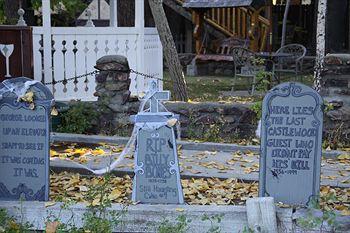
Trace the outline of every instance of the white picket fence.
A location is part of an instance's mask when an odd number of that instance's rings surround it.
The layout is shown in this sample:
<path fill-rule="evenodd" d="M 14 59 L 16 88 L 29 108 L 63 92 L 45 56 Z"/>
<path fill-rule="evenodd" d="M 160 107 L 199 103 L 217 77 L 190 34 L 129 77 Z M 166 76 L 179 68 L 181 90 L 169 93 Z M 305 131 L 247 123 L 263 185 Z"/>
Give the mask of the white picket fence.
<path fill-rule="evenodd" d="M 50 27 L 51 32 L 47 32 L 44 27 L 33 27 L 34 78 L 39 81 L 46 82 L 59 81 L 85 74 L 95 70 L 96 60 L 103 56 L 116 54 L 127 56 L 131 69 L 161 78 L 163 75 L 163 69 L 162 46 L 156 28 L 117 27 Z M 57 101 L 68 101 L 74 99 L 79 99 L 83 101 L 93 101 L 97 99 L 94 95 L 96 83 L 94 75 L 91 75 L 65 83 L 59 83 L 49 86 Z M 132 95 L 136 95 L 147 90 L 148 82 L 141 76 L 131 74 L 131 83 L 130 90 Z M 51 52 L 52 59 L 48 56 L 50 61 L 45 60 L 45 55 L 51 50 L 43 47 L 49 46 L 49 43 L 44 43 L 45 38 L 51 38 L 44 33 L 50 33 L 52 41 Z"/>

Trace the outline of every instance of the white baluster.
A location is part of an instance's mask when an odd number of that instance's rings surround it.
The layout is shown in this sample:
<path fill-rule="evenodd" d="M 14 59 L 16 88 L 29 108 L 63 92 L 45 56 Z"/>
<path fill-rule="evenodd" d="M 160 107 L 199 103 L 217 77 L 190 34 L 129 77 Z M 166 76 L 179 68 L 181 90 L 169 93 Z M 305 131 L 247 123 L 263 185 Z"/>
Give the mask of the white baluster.
<path fill-rule="evenodd" d="M 91 18 L 92 14 L 91 10 L 89 9 L 86 10 L 86 14 L 88 18 L 88 19 L 85 25 L 85 27 L 95 27 L 95 26 Z"/>
<path fill-rule="evenodd" d="M 27 26 L 26 22 L 25 21 L 23 15 L 24 17 L 25 12 L 21 7 L 20 10 L 19 8 L 17 12 L 19 16 L 19 18 L 17 24 L 17 26 Z"/>

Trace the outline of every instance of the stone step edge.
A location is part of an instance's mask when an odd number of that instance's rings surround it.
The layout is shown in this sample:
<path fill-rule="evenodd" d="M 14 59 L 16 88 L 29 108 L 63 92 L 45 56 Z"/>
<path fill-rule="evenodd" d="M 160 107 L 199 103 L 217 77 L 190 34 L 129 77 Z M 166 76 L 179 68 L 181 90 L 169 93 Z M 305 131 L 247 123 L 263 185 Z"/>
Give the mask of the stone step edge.
<path fill-rule="evenodd" d="M 60 133 L 55 133 L 55 132 L 51 134 L 50 140 L 53 142 L 67 142 L 90 143 L 107 143 L 122 144 L 126 144 L 129 138 L 125 137 L 113 136 L 91 135 L 78 134 Z M 235 144 L 206 142 L 197 143 L 199 142 L 181 141 L 182 140 L 178 141 L 177 140 L 177 144 L 182 146 L 182 149 L 188 150 L 211 151 L 219 151 L 228 152 L 240 150 L 244 151 L 245 150 L 249 150 L 255 152 L 260 152 L 260 146 L 255 146 L 249 145 L 247 146 Z M 348 153 L 346 152 L 334 150 L 328 151 L 323 150 L 322 155 L 326 158 L 336 158 L 340 155 Z"/>
<path fill-rule="evenodd" d="M 171 205 L 159 204 L 155 205 L 144 204 L 130 205 L 126 207 L 125 215 L 123 217 L 123 226 L 113 230 L 120 232 L 155 232 L 155 228 L 166 219 L 170 219 L 170 223 L 175 223 L 176 216 L 183 215 L 192 220 L 189 224 L 189 232 L 196 233 L 201 233 L 205 230 L 211 227 L 210 221 L 205 221 L 201 220 L 204 215 L 212 216 L 222 214 L 221 223 L 217 225 L 221 227 L 222 232 L 242 232 L 244 227 L 248 226 L 246 210 L 245 206 L 224 205 L 220 206 L 182 205 Z M 19 221 L 32 223 L 36 230 L 45 230 L 45 223 L 49 216 L 60 216 L 61 222 L 66 223 L 72 216 L 74 212 L 73 218 L 75 225 L 80 228 L 83 225 L 82 218 L 87 209 L 85 204 L 79 203 L 72 205 L 65 209 L 60 208 L 63 203 L 23 201 L 25 202 L 13 201 L 0 201 L 0 208 L 6 209 L 10 215 L 15 217 Z M 276 208 L 277 213 L 277 217 L 284 231 L 290 232 L 298 227 L 295 226 L 296 219 L 302 218 L 306 218 L 308 212 L 304 209 Z M 339 232 L 346 232 L 350 227 L 350 216 L 337 216 L 337 221 L 339 224 Z M 113 204 L 109 210 L 122 211 L 125 206 L 118 204 Z M 318 215 L 321 213 L 317 212 L 314 214 Z"/>

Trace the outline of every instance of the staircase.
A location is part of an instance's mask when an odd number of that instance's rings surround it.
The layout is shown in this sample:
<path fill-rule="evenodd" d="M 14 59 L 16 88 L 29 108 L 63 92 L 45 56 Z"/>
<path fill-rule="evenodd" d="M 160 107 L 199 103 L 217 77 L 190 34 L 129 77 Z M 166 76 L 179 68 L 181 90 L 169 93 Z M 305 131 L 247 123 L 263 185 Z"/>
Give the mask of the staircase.
<path fill-rule="evenodd" d="M 242 7 L 233 8 L 233 7 L 226 8 L 212 8 L 207 11 L 204 15 L 204 22 L 212 26 L 221 32 L 228 37 L 235 37 L 241 39 L 250 39 L 250 49 L 256 51 L 266 51 L 268 44 L 267 38 L 268 39 L 270 27 L 270 23 L 268 19 L 260 15 L 260 11 L 256 11 L 250 8 Z M 186 0 L 172 0 L 181 6 Z M 192 21 L 195 25 L 196 23 L 195 17 L 192 17 Z"/>

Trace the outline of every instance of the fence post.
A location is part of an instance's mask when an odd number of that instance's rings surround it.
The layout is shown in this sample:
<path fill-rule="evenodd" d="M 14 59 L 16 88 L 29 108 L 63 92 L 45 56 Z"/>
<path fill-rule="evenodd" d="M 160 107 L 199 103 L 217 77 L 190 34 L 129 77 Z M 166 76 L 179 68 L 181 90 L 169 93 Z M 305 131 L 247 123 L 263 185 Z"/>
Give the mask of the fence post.
<path fill-rule="evenodd" d="M 257 198 L 251 198 L 246 201 L 247 218 L 249 227 L 255 232 L 268 233 L 278 233 L 277 224 L 276 211 L 273 197 L 259 197 Z"/>
<path fill-rule="evenodd" d="M 52 66 L 52 51 L 51 24 L 51 17 L 50 0 L 42 0 L 42 9 L 43 29 L 43 37 L 44 57 L 43 61 L 44 65 L 44 71 L 43 69 L 44 77 L 44 81 L 47 82 L 51 82 L 53 77 L 52 76 L 52 70 L 51 72 Z"/>
<path fill-rule="evenodd" d="M 144 36 L 145 32 L 144 23 L 144 0 L 135 0 L 135 27 L 137 30 L 137 63 L 136 67 L 137 71 L 141 72 L 145 72 L 144 61 Z M 141 90 L 141 93 L 144 89 L 144 78 L 140 76 L 136 76 L 136 93 L 131 93 L 133 94 L 137 94 L 137 96 Z"/>
<path fill-rule="evenodd" d="M 118 27 L 117 8 L 118 10 L 117 5 L 117 0 L 110 0 L 110 19 L 109 26 L 112 27 Z"/>

